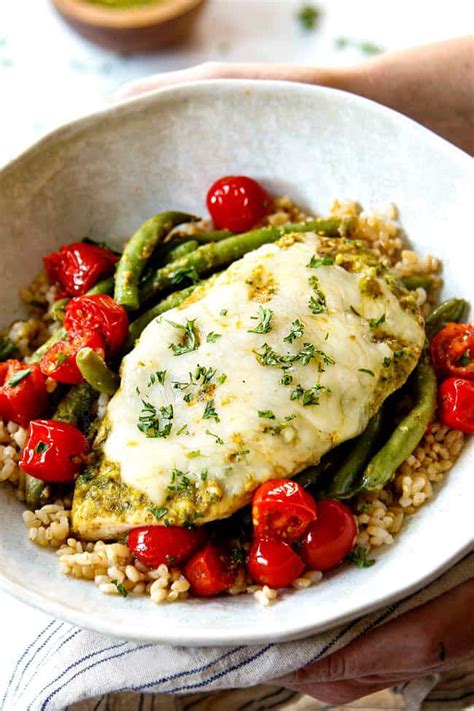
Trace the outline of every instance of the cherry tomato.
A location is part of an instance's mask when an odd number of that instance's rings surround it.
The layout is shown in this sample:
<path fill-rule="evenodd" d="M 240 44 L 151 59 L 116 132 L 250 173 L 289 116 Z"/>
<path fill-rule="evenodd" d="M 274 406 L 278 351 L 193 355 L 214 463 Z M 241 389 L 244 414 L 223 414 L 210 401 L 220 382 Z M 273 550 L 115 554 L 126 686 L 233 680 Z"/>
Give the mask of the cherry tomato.
<path fill-rule="evenodd" d="M 38 419 L 30 422 L 25 443 L 21 453 L 20 466 L 22 470 L 34 477 L 49 482 L 71 482 L 80 469 L 89 448 L 87 440 L 81 432 L 71 424 L 61 421 Z"/>
<path fill-rule="evenodd" d="M 90 347 L 103 357 L 104 355 L 104 343 L 102 337 L 97 332 L 89 330 L 85 330 L 79 334 L 68 334 L 62 339 L 51 347 L 47 353 L 43 356 L 40 362 L 40 367 L 43 374 L 59 382 L 70 384 L 78 384 L 84 381 L 76 363 L 76 356 L 79 350 L 86 347 Z"/>
<path fill-rule="evenodd" d="M 318 519 L 310 525 L 303 542 L 300 553 L 303 559 L 309 568 L 316 570 L 327 570 L 339 564 L 354 546 L 357 530 L 353 514 L 347 506 L 336 500 L 329 499 L 318 502 Z"/>
<path fill-rule="evenodd" d="M 205 597 L 210 597 L 218 594 L 230 588 L 235 581 L 238 571 L 238 565 L 233 562 L 229 553 L 226 549 L 213 543 L 209 543 L 201 550 L 196 553 L 186 565 L 184 569 L 184 575 L 189 582 L 192 590 L 195 595 Z"/>
<path fill-rule="evenodd" d="M 11 359 L 0 364 L 0 419 L 14 422 L 25 427 L 30 420 L 42 414 L 47 407 L 48 401 L 45 379 L 38 365 L 28 365 L 18 360 Z"/>
<path fill-rule="evenodd" d="M 124 308 L 116 303 L 109 295 L 95 295 L 83 296 L 72 299 L 68 304 L 65 311 L 64 327 L 71 333 L 80 333 L 85 330 L 96 331 L 102 338 L 105 344 L 108 357 L 114 357 L 121 349 L 128 335 L 128 317 Z"/>
<path fill-rule="evenodd" d="M 140 561 L 151 568 L 155 568 L 162 564 L 170 566 L 183 564 L 191 557 L 193 553 L 204 545 L 206 541 L 206 530 L 202 527 L 191 529 L 173 526 L 144 526 L 131 530 L 128 536 L 128 546 Z"/>
<path fill-rule="evenodd" d="M 248 231 L 258 222 L 269 213 L 272 207 L 272 199 L 259 183 L 247 176 L 227 176 L 216 181 L 209 190 L 207 196 L 207 207 L 217 229 L 228 229 L 235 233 Z"/>
<path fill-rule="evenodd" d="M 466 380 L 459 378 L 449 378 L 440 385 L 438 393 L 438 411 L 440 420 L 442 424 L 456 430 L 469 434 L 474 434 L 474 381 Z"/>
<path fill-rule="evenodd" d="M 316 501 L 297 483 L 290 480 L 273 480 L 265 483 L 257 489 L 253 499 L 252 512 L 253 524 L 257 538 L 270 537 L 275 537 L 291 542 L 301 539 L 309 525 L 317 516 Z"/>
<path fill-rule="evenodd" d="M 302 574 L 305 567 L 303 561 L 288 544 L 281 540 L 275 539 L 263 539 L 254 541 L 250 552 L 247 566 L 252 579 L 259 584 L 269 586 L 273 588 L 286 587 Z"/>
<path fill-rule="evenodd" d="M 470 324 L 449 323 L 436 334 L 431 341 L 430 347 L 432 362 L 437 374 L 441 376 L 456 376 L 470 380 L 474 380 L 474 326 Z"/>
<path fill-rule="evenodd" d="M 58 252 L 53 252 L 43 258 L 45 268 L 49 281 L 60 286 L 64 295 L 77 296 L 85 293 L 96 284 L 99 280 L 112 274 L 114 270 L 114 264 L 118 261 L 119 257 L 106 248 L 96 245 L 81 242 L 77 242 L 60 248 Z"/>

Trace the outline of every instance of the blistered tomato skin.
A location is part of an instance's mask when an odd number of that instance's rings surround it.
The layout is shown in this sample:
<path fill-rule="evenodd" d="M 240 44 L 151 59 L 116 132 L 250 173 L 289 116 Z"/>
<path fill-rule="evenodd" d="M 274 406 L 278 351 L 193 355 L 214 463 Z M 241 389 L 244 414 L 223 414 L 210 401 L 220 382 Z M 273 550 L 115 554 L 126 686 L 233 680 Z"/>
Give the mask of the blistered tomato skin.
<path fill-rule="evenodd" d="M 300 553 L 308 568 L 321 571 L 332 568 L 341 563 L 355 544 L 357 529 L 353 514 L 347 506 L 334 499 L 318 501 L 318 519 L 310 525 L 301 546 Z"/>
<path fill-rule="evenodd" d="M 172 567 L 185 563 L 200 548 L 204 546 L 207 537 L 205 529 L 201 527 L 190 529 L 172 526 L 145 526 L 133 529 L 128 536 L 128 545 L 134 555 L 143 563 L 149 567 L 155 568 L 162 564 Z"/>
<path fill-rule="evenodd" d="M 272 199 L 260 184 L 248 176 L 226 176 L 216 181 L 209 190 L 207 196 L 207 207 L 217 229 L 227 229 L 235 233 L 248 231 L 253 227 L 272 210 Z"/>
<path fill-rule="evenodd" d="M 128 336 L 128 316 L 124 308 L 116 303 L 110 296 L 101 294 L 87 295 L 71 299 L 66 308 L 65 313 L 64 326 L 69 333 L 80 333 L 86 330 L 95 332 L 100 335 L 105 345 L 107 357 L 113 357 L 119 353 Z"/>
<path fill-rule="evenodd" d="M 461 431 L 467 434 L 474 434 L 474 382 L 460 378 L 449 378 L 440 385 L 438 393 L 438 412 L 441 423 L 446 426 L 452 429 Z"/>
<path fill-rule="evenodd" d="M 102 357 L 104 356 L 104 343 L 100 334 L 94 331 L 85 330 L 80 333 L 74 334 L 68 334 L 61 340 L 52 346 L 42 358 L 40 362 L 40 368 L 44 375 L 52 378 L 58 382 L 74 385 L 83 382 L 83 377 L 78 368 L 76 362 L 76 356 L 79 350 L 87 347 L 91 348 L 95 351 Z"/>
<path fill-rule="evenodd" d="M 199 551 L 189 560 L 184 569 L 184 575 L 190 584 L 192 592 L 197 596 L 204 597 L 211 597 L 219 594 L 229 589 L 233 584 L 237 576 L 238 568 L 232 561 L 228 551 L 224 548 L 212 543 L 208 543 L 203 549 Z"/>
<path fill-rule="evenodd" d="M 433 366 L 439 377 L 457 377 L 469 380 L 474 380 L 474 328 L 473 324 L 449 323 L 431 339 L 430 349 Z"/>
<path fill-rule="evenodd" d="M 252 507 L 252 517 L 256 538 L 272 537 L 279 538 L 288 542 L 293 542 L 301 539 L 311 522 L 317 518 L 317 508 L 316 503 L 312 496 L 303 489 L 298 483 L 291 480 L 272 480 L 261 485 L 254 495 Z"/>
<path fill-rule="evenodd" d="M 25 443 L 21 453 L 20 466 L 22 470 L 34 477 L 49 482 L 71 482 L 79 472 L 84 462 L 85 457 L 89 450 L 88 443 L 83 434 L 71 424 L 55 420 L 34 420 L 30 422 Z"/>
<path fill-rule="evenodd" d="M 11 421 L 26 428 L 30 420 L 43 414 L 48 405 L 48 396 L 44 377 L 38 365 L 28 365 L 19 360 L 11 359 L 0 364 L 0 418 L 6 422 Z"/>
<path fill-rule="evenodd" d="M 95 285 L 99 280 L 112 274 L 119 257 L 109 250 L 101 246 L 80 242 L 61 247 L 57 252 L 53 252 L 43 258 L 45 268 L 49 281 L 60 286 L 61 295 L 77 296 L 85 293 Z"/>
<path fill-rule="evenodd" d="M 250 551 L 247 567 L 250 575 L 256 583 L 274 588 L 286 587 L 302 574 L 305 567 L 303 561 L 287 542 L 276 539 L 263 539 L 254 541 Z"/>

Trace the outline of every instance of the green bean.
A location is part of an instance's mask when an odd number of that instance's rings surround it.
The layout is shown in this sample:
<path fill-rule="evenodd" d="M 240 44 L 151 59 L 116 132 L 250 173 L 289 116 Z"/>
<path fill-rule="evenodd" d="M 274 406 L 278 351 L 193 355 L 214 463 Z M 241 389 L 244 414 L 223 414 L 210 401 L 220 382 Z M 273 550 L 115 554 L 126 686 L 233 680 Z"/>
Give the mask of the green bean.
<path fill-rule="evenodd" d="M 468 305 L 464 299 L 458 298 L 453 298 L 443 302 L 436 307 L 426 319 L 425 326 L 426 335 L 429 342 L 448 322 L 459 322 L 462 318 L 465 311 Z"/>
<path fill-rule="evenodd" d="M 340 447 L 335 447 L 322 457 L 320 461 L 317 465 L 311 466 L 302 471 L 295 479 L 299 484 L 305 488 L 312 486 L 317 483 L 318 479 L 329 472 L 334 467 L 338 464 L 340 457 Z"/>
<path fill-rule="evenodd" d="M 284 235 L 293 232 L 299 232 L 314 231 L 318 233 L 333 236 L 342 236 L 352 223 L 336 218 L 314 220 L 304 223 L 283 226 L 278 228 L 266 227 L 224 239 L 220 242 L 214 242 L 203 245 L 188 255 L 159 269 L 144 285 L 140 292 L 140 303 L 145 303 L 158 293 L 173 286 L 176 273 L 186 269 L 192 269 L 199 275 L 205 274 L 218 267 L 227 265 L 240 258 L 245 254 L 267 243 L 274 242 Z"/>
<path fill-rule="evenodd" d="M 95 396 L 93 391 L 87 383 L 84 383 L 79 385 L 72 387 L 68 393 L 61 401 L 58 405 L 53 415 L 52 419 L 62 421 L 76 426 L 82 424 L 90 418 L 90 410 Z M 25 498 L 28 508 L 32 510 L 37 509 L 46 504 L 52 495 L 52 487 L 50 484 L 25 473 Z"/>
<path fill-rule="evenodd" d="M 422 288 L 429 292 L 433 287 L 433 279 L 429 276 L 415 275 L 403 277 L 401 280 L 404 286 L 409 290 L 415 290 L 418 288 Z"/>
<path fill-rule="evenodd" d="M 354 440 L 348 454 L 341 463 L 334 474 L 329 487 L 328 492 L 328 497 L 343 499 L 352 497 L 356 492 L 361 474 L 369 456 L 374 443 L 380 431 L 382 419 L 382 409 L 380 409 L 370 420 L 364 432 Z"/>
<path fill-rule="evenodd" d="M 53 416 L 53 419 L 84 427 L 84 422 L 90 420 L 90 411 L 96 395 L 88 383 L 82 383 L 71 388 L 65 397 L 59 403 Z"/>
<path fill-rule="evenodd" d="M 87 295 L 105 294 L 109 295 L 113 294 L 114 288 L 114 277 L 108 277 L 108 278 L 100 281 L 93 287 L 89 290 L 88 289 Z"/>
<path fill-rule="evenodd" d="M 197 240 L 201 244 L 205 244 L 211 242 L 216 242 L 229 237 L 233 235 L 232 231 L 225 229 L 221 230 L 215 230 L 199 233 L 192 235 L 193 239 Z"/>
<path fill-rule="evenodd" d="M 196 220 L 197 218 L 183 212 L 165 212 L 148 219 L 131 238 L 126 245 L 117 267 L 115 279 L 115 291 L 114 298 L 117 303 L 131 310 L 135 310 L 139 308 L 138 289 L 139 279 L 147 262 L 158 244 L 169 232 L 174 227 L 182 223 Z"/>
<path fill-rule="evenodd" d="M 199 243 L 197 240 L 191 239 L 175 246 L 170 250 L 163 261 L 164 265 L 177 260 L 181 258 L 194 251 L 199 247 Z"/>
<path fill-rule="evenodd" d="M 195 289 L 197 285 L 191 285 L 185 289 L 171 294 L 156 305 L 145 312 L 137 319 L 130 324 L 128 340 L 126 346 L 126 350 L 130 350 L 146 326 L 155 318 L 165 312 L 180 305 Z"/>
<path fill-rule="evenodd" d="M 65 309 L 69 301 L 69 298 L 63 298 L 54 302 L 50 307 L 47 313 L 48 316 L 55 321 L 63 323 L 65 314 Z"/>
<path fill-rule="evenodd" d="M 361 489 L 372 491 L 383 488 L 397 469 L 414 450 L 422 438 L 428 425 L 432 420 L 435 412 L 437 387 L 435 373 L 425 352 L 421 358 L 414 372 L 416 403 L 413 408 L 396 428 L 386 443 L 375 455 L 366 467 L 362 476 Z"/>
<path fill-rule="evenodd" d="M 49 351 L 52 346 L 60 341 L 66 334 L 65 329 L 61 327 L 56 330 L 51 337 L 30 355 L 29 357 L 25 358 L 25 362 L 30 363 L 35 363 L 39 362 L 44 355 Z"/>
<path fill-rule="evenodd" d="M 103 359 L 91 348 L 86 347 L 79 350 L 76 357 L 76 363 L 81 374 L 86 382 L 96 391 L 110 395 L 113 395 L 117 389 L 119 384 L 119 379 L 117 375 L 110 370 Z"/>

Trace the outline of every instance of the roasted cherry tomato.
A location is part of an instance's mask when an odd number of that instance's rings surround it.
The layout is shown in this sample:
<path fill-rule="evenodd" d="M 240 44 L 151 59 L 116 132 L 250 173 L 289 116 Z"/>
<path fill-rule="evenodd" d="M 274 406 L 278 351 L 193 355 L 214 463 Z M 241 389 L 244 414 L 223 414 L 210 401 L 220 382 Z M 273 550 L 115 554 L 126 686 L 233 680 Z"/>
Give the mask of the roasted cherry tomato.
<path fill-rule="evenodd" d="M 82 382 L 83 378 L 76 364 L 76 356 L 79 350 L 86 347 L 92 348 L 102 357 L 104 357 L 104 343 L 100 334 L 95 331 L 85 330 L 77 334 L 68 334 L 62 339 L 51 347 L 47 353 L 43 356 L 40 362 L 41 371 L 47 376 L 59 382 L 70 384 L 78 384 Z"/>
<path fill-rule="evenodd" d="M 430 347 L 432 362 L 437 374 L 444 377 L 455 376 L 474 381 L 474 326 L 471 324 L 449 323 L 436 334 L 431 341 Z"/>
<path fill-rule="evenodd" d="M 48 403 L 45 378 L 38 365 L 27 365 L 21 361 L 13 359 L 0 363 L 0 419 L 14 422 L 25 427 L 30 420 L 42 414 L 46 408 Z"/>
<path fill-rule="evenodd" d="M 50 282 L 61 286 L 62 295 L 76 296 L 84 294 L 100 280 L 112 274 L 114 270 L 114 266 L 119 258 L 109 250 L 100 246 L 86 243 L 78 242 L 60 248 L 58 252 L 53 252 L 43 258 L 45 269 Z"/>
<path fill-rule="evenodd" d="M 124 308 L 117 304 L 109 295 L 85 295 L 71 300 L 68 304 L 65 311 L 64 326 L 69 333 L 80 333 L 85 330 L 96 331 L 102 338 L 105 344 L 107 356 L 112 357 L 118 353 L 123 345 L 128 335 L 128 317 Z"/>
<path fill-rule="evenodd" d="M 235 581 L 238 572 L 239 566 L 232 561 L 230 554 L 225 548 L 209 542 L 203 549 L 199 551 L 189 560 L 184 569 L 184 575 L 189 582 L 192 590 L 195 595 L 205 597 L 210 597 L 218 594 L 230 588 Z"/>
<path fill-rule="evenodd" d="M 257 538 L 279 538 L 291 542 L 301 539 L 309 525 L 317 516 L 316 501 L 297 483 L 290 480 L 273 480 L 265 483 L 257 489 L 253 499 L 252 510 L 252 516 L 255 533 Z"/>
<path fill-rule="evenodd" d="M 474 434 L 474 381 L 466 380 L 459 378 L 449 378 L 440 385 L 438 393 L 438 407 L 439 417 L 442 424 L 456 430 L 469 434 Z"/>
<path fill-rule="evenodd" d="M 302 574 L 305 566 L 302 560 L 289 544 L 277 539 L 261 539 L 254 542 L 250 551 L 247 567 L 252 579 L 259 584 L 269 586 L 273 588 L 286 587 Z"/>
<path fill-rule="evenodd" d="M 246 176 L 228 176 L 217 180 L 210 188 L 207 195 L 207 207 L 217 229 L 228 229 L 235 233 L 248 231 L 258 222 L 269 213 L 272 207 L 272 199 L 258 182 Z"/>
<path fill-rule="evenodd" d="M 128 536 L 128 546 L 136 557 L 143 563 L 151 568 L 155 568 L 162 564 L 171 566 L 184 564 L 192 555 L 195 551 L 204 546 L 207 537 L 205 529 L 201 527 L 190 529 L 173 526 L 146 526 L 132 529 Z"/>
<path fill-rule="evenodd" d="M 300 551 L 302 557 L 309 568 L 316 570 L 327 570 L 339 564 L 354 546 L 357 530 L 353 514 L 347 506 L 336 500 L 330 499 L 318 502 L 318 519 L 310 525 L 302 544 Z"/>
<path fill-rule="evenodd" d="M 29 426 L 26 440 L 21 454 L 20 465 L 22 470 L 34 477 L 49 482 L 67 482 L 72 481 L 81 468 L 89 448 L 86 438 L 77 428 L 70 424 L 62 421 L 40 419 L 31 421 Z"/>

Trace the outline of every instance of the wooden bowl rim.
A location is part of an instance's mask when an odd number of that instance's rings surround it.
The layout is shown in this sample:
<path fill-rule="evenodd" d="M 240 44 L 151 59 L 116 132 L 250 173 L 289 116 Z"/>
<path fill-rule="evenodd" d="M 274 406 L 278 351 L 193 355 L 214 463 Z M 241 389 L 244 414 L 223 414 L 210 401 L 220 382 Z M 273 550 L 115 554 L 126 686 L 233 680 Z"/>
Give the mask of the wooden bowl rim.
<path fill-rule="evenodd" d="M 155 26 L 187 13 L 201 5 L 205 0 L 163 0 L 155 5 L 135 8 L 113 9 L 101 8 L 80 0 L 52 0 L 53 4 L 60 13 L 73 20 L 89 25 L 106 28 L 121 29 Z"/>

